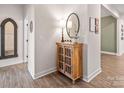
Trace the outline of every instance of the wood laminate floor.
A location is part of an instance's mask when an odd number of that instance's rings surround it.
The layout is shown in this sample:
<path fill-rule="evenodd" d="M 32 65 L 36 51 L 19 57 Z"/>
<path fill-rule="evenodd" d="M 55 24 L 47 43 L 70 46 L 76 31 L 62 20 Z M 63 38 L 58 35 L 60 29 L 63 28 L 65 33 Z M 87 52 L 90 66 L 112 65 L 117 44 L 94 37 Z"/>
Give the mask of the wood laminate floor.
<path fill-rule="evenodd" d="M 102 73 L 101 73 L 96 77 L 89 83 L 87 83 L 81 80 L 79 80 L 73 85 L 70 79 L 69 79 L 61 74 L 57 74 L 56 72 L 45 76 L 35 80 L 32 80 L 32 79 L 27 69 L 27 66 L 25 64 L 21 64 L 5 67 L 0 68 L 0 87 L 3 88 L 18 88 L 16 87 L 23 88 L 95 88 L 101 88 L 118 87 L 124 87 L 124 55 L 120 57 L 107 55 L 102 55 Z"/>

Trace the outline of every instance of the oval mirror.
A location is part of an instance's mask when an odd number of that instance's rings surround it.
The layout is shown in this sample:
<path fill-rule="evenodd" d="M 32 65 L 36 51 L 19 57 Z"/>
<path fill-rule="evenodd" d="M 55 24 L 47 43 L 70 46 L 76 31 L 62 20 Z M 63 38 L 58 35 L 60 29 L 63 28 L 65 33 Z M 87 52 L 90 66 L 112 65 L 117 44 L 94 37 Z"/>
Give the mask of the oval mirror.
<path fill-rule="evenodd" d="M 70 38 L 74 38 L 77 39 L 78 38 L 77 34 L 78 35 L 80 25 L 79 18 L 76 13 L 71 13 L 68 17 L 66 23 L 66 29 L 67 33 Z"/>

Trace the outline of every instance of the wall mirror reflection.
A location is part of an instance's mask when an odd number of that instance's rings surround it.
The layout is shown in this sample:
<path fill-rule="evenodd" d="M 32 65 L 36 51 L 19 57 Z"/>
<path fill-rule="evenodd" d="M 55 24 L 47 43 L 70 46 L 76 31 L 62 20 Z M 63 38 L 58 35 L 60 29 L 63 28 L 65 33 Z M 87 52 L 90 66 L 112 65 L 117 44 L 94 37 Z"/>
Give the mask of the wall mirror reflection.
<path fill-rule="evenodd" d="M 8 19 L 3 20 L 1 24 L 1 57 L 0 58 L 2 59 L 6 58 L 17 57 L 17 26 L 16 22 L 12 19 L 10 18 L 6 18 Z"/>
<path fill-rule="evenodd" d="M 12 55 L 14 55 L 14 26 L 11 22 L 7 22 L 5 25 L 5 56 Z"/>

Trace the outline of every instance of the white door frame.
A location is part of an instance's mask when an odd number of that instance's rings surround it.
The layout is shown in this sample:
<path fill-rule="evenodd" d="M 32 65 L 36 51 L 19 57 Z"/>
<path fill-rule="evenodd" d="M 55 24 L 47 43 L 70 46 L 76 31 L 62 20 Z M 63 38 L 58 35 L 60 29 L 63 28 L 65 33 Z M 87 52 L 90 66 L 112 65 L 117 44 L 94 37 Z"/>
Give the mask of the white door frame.
<path fill-rule="evenodd" d="M 28 21 L 26 17 L 24 20 L 24 62 L 28 62 Z"/>
<path fill-rule="evenodd" d="M 119 37 L 120 39 L 119 32 L 120 32 L 119 29 L 119 23 L 120 25 L 119 20 L 119 15 L 118 15 L 115 13 L 113 11 L 108 5 L 104 4 L 101 5 L 108 10 L 110 12 L 114 18 L 116 18 L 117 21 L 116 30 L 117 28 L 116 33 L 117 31 L 116 36 L 116 42 L 117 40 L 116 45 L 116 49 L 117 53 L 114 54 L 118 56 L 120 55 L 120 50 L 119 52 L 120 48 L 120 44 Z"/>

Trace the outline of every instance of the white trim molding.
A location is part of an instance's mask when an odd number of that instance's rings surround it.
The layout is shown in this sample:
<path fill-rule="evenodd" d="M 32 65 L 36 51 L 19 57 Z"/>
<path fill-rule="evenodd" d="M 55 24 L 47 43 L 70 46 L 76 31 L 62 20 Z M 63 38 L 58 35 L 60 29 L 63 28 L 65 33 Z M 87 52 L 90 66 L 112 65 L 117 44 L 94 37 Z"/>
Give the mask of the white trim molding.
<path fill-rule="evenodd" d="M 52 68 L 51 68 L 44 71 L 42 71 L 34 75 L 33 79 L 37 79 L 44 76 L 54 72 L 56 71 L 56 67 Z"/>
<path fill-rule="evenodd" d="M 111 6 L 111 5 L 106 4 L 102 4 L 102 6 L 103 6 L 111 13 L 113 17 L 118 18 L 120 17 L 119 12 L 117 10 L 112 7 Z"/>
<path fill-rule="evenodd" d="M 113 52 L 101 51 L 101 53 L 111 55 L 118 55 L 118 54 Z"/>
<path fill-rule="evenodd" d="M 0 67 L 4 67 L 14 65 L 19 64 L 25 62 L 23 60 L 17 61 L 19 60 L 11 61 L 7 60 L 6 62 L 6 59 L 1 60 L 4 62 L 0 62 Z"/>
<path fill-rule="evenodd" d="M 117 53 L 117 56 L 122 56 L 124 54 L 122 53 Z"/>
<path fill-rule="evenodd" d="M 101 68 L 98 69 L 89 75 L 88 76 L 84 76 L 83 79 L 85 82 L 89 82 L 99 74 L 102 72 Z"/>

